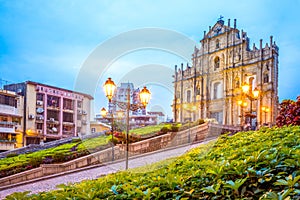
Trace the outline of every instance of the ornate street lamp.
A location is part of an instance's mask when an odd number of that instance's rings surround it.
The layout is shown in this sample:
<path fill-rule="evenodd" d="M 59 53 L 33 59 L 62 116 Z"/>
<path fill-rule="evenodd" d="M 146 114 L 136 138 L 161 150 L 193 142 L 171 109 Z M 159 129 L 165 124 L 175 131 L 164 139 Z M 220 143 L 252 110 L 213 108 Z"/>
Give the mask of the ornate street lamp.
<path fill-rule="evenodd" d="M 150 91 L 145 87 L 141 90 L 139 95 L 141 104 L 131 104 L 130 101 L 130 88 L 128 85 L 127 92 L 127 102 L 120 102 L 112 100 L 113 95 L 116 88 L 116 87 L 115 83 L 110 79 L 112 78 L 108 78 L 103 87 L 104 87 L 104 92 L 110 103 L 116 104 L 123 109 L 126 109 L 126 157 L 126 164 L 125 168 L 126 170 L 128 169 L 128 165 L 129 139 L 129 112 L 130 110 L 135 111 L 141 108 L 145 108 L 149 102 L 151 95 Z"/>
<path fill-rule="evenodd" d="M 245 92 L 245 94 L 249 92 L 250 86 L 249 84 L 245 83 L 242 85 L 242 90 L 244 94 Z"/>
<path fill-rule="evenodd" d="M 146 88 L 146 86 L 144 86 L 144 88 L 140 91 L 140 95 L 139 93 L 141 103 L 144 105 L 145 108 L 148 103 L 150 99 L 151 95 L 150 91 Z"/>
<path fill-rule="evenodd" d="M 248 115 L 250 118 L 250 126 L 252 130 L 252 119 L 256 117 L 256 115 L 252 114 L 253 110 L 252 105 L 253 105 L 253 101 L 257 100 L 260 94 L 260 91 L 256 88 L 252 91 L 250 91 L 250 85 L 246 83 L 245 82 L 242 86 L 242 90 L 243 94 L 242 96 L 246 96 L 250 101 L 250 113 Z"/>
<path fill-rule="evenodd" d="M 105 108 L 103 107 L 100 112 L 101 116 L 105 118 L 107 114 L 107 112 Z"/>
<path fill-rule="evenodd" d="M 103 87 L 104 89 L 105 94 L 109 101 L 110 102 L 111 102 L 114 92 L 116 88 L 116 87 L 115 83 L 110 79 L 112 78 L 108 78 Z"/>
<path fill-rule="evenodd" d="M 266 106 L 262 106 L 261 110 L 264 112 L 264 123 L 266 124 L 267 123 L 266 116 L 269 111 L 270 113 L 270 108 Z"/>

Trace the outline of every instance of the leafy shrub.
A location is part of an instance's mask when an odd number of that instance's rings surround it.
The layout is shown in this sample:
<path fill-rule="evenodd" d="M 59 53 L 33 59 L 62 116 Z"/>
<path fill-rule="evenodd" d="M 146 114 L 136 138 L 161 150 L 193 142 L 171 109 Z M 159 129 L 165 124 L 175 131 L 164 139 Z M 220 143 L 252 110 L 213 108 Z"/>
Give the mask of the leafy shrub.
<path fill-rule="evenodd" d="M 169 126 L 165 126 L 161 128 L 160 132 L 163 134 L 165 134 L 171 131 L 171 128 Z"/>
<path fill-rule="evenodd" d="M 198 119 L 197 122 L 198 125 L 204 124 L 205 122 L 205 120 L 203 119 Z"/>
<path fill-rule="evenodd" d="M 280 127 L 284 126 L 285 125 L 300 125 L 300 96 L 298 96 L 297 99 L 297 101 L 289 100 L 283 100 L 281 104 L 280 105 L 280 111 L 278 116 L 276 119 L 276 125 Z"/>
<path fill-rule="evenodd" d="M 53 156 L 54 157 L 52 157 L 55 162 L 63 162 L 65 160 L 65 156 L 67 156 L 62 152 L 55 152 Z"/>
<path fill-rule="evenodd" d="M 16 153 L 9 153 L 11 154 L 7 154 L 6 157 L 7 158 L 13 157 L 19 155 Z"/>
<path fill-rule="evenodd" d="M 78 143 L 82 141 L 80 138 L 73 138 L 72 141 L 72 143 Z"/>
<path fill-rule="evenodd" d="M 94 199 L 207 199 L 299 199 L 300 187 L 299 181 L 300 179 L 300 126 L 289 127 L 266 129 L 263 132 L 259 131 L 241 132 L 232 136 L 222 135 L 216 143 L 211 143 L 192 150 L 186 154 L 165 164 L 161 162 L 149 171 L 137 173 L 132 173 L 135 171 L 126 171 L 108 175 L 99 179 L 84 181 L 78 184 L 72 185 L 59 185 L 60 190 L 25 196 L 29 194 L 16 193 L 9 196 L 8 199 L 42 199 L 81 199 L 85 198 Z"/>
<path fill-rule="evenodd" d="M 32 157 L 29 161 L 28 166 L 33 166 L 30 168 L 39 167 L 43 160 L 42 157 Z"/>

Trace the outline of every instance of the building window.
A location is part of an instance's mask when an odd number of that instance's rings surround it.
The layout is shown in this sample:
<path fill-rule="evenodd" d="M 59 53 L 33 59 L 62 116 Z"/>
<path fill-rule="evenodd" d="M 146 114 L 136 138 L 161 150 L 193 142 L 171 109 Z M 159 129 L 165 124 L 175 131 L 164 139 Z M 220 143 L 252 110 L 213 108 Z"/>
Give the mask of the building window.
<path fill-rule="evenodd" d="M 43 124 L 41 123 L 37 123 L 36 125 L 36 129 L 41 130 L 43 129 Z"/>
<path fill-rule="evenodd" d="M 265 73 L 263 76 L 263 83 L 268 83 L 269 81 L 269 77 L 268 73 Z"/>
<path fill-rule="evenodd" d="M 180 92 L 177 92 L 176 97 L 178 99 L 180 99 Z"/>
<path fill-rule="evenodd" d="M 217 38 L 216 43 L 216 49 L 220 48 L 219 38 L 218 40 Z"/>
<path fill-rule="evenodd" d="M 217 70 L 220 66 L 220 61 L 219 57 L 216 57 L 214 60 L 214 70 Z"/>
<path fill-rule="evenodd" d="M 200 87 L 197 87 L 196 91 L 196 95 L 200 95 Z"/>
<path fill-rule="evenodd" d="M 191 91 L 189 89 L 187 92 L 187 101 L 188 103 L 191 102 Z"/>
<path fill-rule="evenodd" d="M 73 123 L 73 114 L 71 113 L 63 112 L 63 122 L 68 122 Z"/>
<path fill-rule="evenodd" d="M 94 133 L 96 132 L 96 129 L 95 128 L 91 128 L 91 132 Z"/>
<path fill-rule="evenodd" d="M 214 82 L 213 89 L 213 99 L 218 99 L 222 97 L 221 83 L 220 82 L 216 82 L 215 84 Z"/>
<path fill-rule="evenodd" d="M 254 87 L 254 83 L 255 85 L 254 81 L 254 77 L 250 77 L 249 80 L 249 84 L 250 86 L 249 91 L 252 91 Z"/>
<path fill-rule="evenodd" d="M 6 105 L 14 107 L 17 107 L 17 102 L 15 98 L 15 97 L 6 96 L 4 95 L 0 95 L 0 104 Z"/>
<path fill-rule="evenodd" d="M 70 99 L 63 99 L 63 109 L 73 110 L 74 109 L 73 105 L 73 101 Z"/>
<path fill-rule="evenodd" d="M 236 77 L 235 80 L 235 87 L 238 88 L 240 87 L 240 82 L 238 77 Z"/>
<path fill-rule="evenodd" d="M 78 101 L 77 106 L 79 108 L 83 107 L 82 106 L 82 102 L 80 101 Z"/>
<path fill-rule="evenodd" d="M 43 97 L 44 95 L 40 93 L 37 93 L 36 98 L 37 100 L 42 101 L 43 101 Z"/>

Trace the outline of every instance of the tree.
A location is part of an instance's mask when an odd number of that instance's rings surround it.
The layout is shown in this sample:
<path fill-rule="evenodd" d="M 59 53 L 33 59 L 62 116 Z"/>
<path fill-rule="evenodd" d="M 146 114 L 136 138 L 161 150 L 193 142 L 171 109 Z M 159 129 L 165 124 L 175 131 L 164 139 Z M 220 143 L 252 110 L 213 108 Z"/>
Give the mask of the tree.
<path fill-rule="evenodd" d="M 276 119 L 276 125 L 280 127 L 286 125 L 300 125 L 300 96 L 298 96 L 296 101 L 290 100 L 283 100 L 281 104 L 280 105 L 280 111 L 278 116 Z"/>

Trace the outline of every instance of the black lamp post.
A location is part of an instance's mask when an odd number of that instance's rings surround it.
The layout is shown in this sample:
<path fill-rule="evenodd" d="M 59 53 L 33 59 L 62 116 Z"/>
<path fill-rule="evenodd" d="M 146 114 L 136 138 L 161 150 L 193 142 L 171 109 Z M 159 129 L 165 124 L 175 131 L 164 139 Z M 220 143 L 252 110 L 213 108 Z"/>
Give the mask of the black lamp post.
<path fill-rule="evenodd" d="M 109 117 L 107 117 L 107 112 L 105 108 L 102 108 L 100 112 L 101 112 L 101 116 L 104 118 L 108 118 L 111 122 L 111 126 L 112 140 L 112 161 L 114 161 L 114 119 L 113 112 L 112 114 L 111 112 Z"/>
<path fill-rule="evenodd" d="M 250 119 L 250 125 L 251 129 L 253 129 L 252 126 L 252 119 L 256 117 L 256 116 L 252 114 L 253 110 L 252 105 L 253 107 L 253 101 L 257 100 L 260 94 L 260 91 L 256 88 L 252 91 L 250 91 L 250 85 L 246 83 L 245 82 L 243 86 L 242 84 L 242 88 L 243 96 L 246 96 L 250 101 L 250 111 L 249 115 Z"/>
<path fill-rule="evenodd" d="M 115 83 L 110 79 L 112 78 L 108 78 L 103 87 L 104 89 L 105 94 L 109 101 L 110 102 L 116 104 L 123 109 L 126 109 L 126 157 L 126 164 L 125 168 L 127 171 L 128 167 L 128 159 L 129 153 L 128 155 L 129 149 L 129 112 L 130 110 L 134 111 L 146 107 L 150 99 L 151 95 L 150 91 L 145 87 L 140 91 L 139 96 L 140 100 L 140 104 L 131 104 L 130 101 L 130 89 L 128 85 L 127 92 L 127 102 L 122 102 L 114 101 L 112 100 L 116 87 Z"/>
<path fill-rule="evenodd" d="M 261 110 L 264 112 L 264 123 L 267 124 L 267 119 L 266 119 L 268 111 L 269 112 L 270 112 L 270 108 L 266 106 L 262 106 Z"/>
<path fill-rule="evenodd" d="M 184 104 L 183 107 L 188 113 L 189 111 L 190 116 L 189 125 L 189 130 L 188 139 L 188 143 L 192 142 L 191 141 L 191 127 L 192 113 L 197 110 L 197 107 L 195 106 L 189 106 L 186 104 Z"/>

